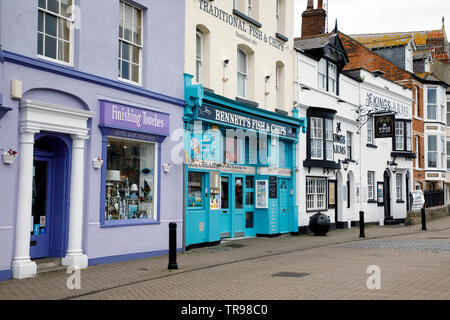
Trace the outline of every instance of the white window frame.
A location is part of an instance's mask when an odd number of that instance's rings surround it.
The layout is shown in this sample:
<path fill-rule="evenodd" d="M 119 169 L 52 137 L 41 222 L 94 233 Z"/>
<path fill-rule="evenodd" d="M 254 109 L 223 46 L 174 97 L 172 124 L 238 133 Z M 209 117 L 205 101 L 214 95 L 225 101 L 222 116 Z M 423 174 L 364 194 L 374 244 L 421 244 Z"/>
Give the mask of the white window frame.
<path fill-rule="evenodd" d="M 322 90 L 326 90 L 327 86 L 327 62 L 325 59 L 321 59 L 319 62 L 318 67 L 318 88 Z M 322 83 L 323 85 L 320 84 Z"/>
<path fill-rule="evenodd" d="M 135 9 L 141 12 L 141 44 L 136 43 L 132 40 L 128 40 L 124 38 L 125 31 L 124 27 L 122 30 L 122 37 L 118 36 L 119 44 L 119 55 L 118 59 L 120 62 L 120 66 L 118 71 L 119 75 L 118 78 L 119 80 L 130 84 L 142 86 L 143 62 L 144 33 L 144 10 L 126 1 L 120 0 L 120 8 L 119 15 L 120 13 L 119 23 L 119 27 L 122 22 L 128 23 L 122 15 L 122 8 L 125 8 L 125 4 L 131 6 L 133 10 Z M 133 47 L 139 47 L 139 65 L 138 63 L 139 71 L 139 81 L 137 82 L 130 79 L 122 78 L 122 49 L 122 43 L 127 43 L 130 47 L 130 52 Z M 133 35 L 133 27 L 140 27 L 134 24 L 134 14 L 132 14 L 132 19 L 131 23 L 132 27 L 132 37 Z M 132 53 L 130 53 L 130 60 L 126 62 L 128 62 L 130 66 L 137 64 L 132 62 Z M 124 15 L 126 10 L 123 10 Z M 130 70 L 130 77 L 131 75 L 131 68 Z"/>
<path fill-rule="evenodd" d="M 414 159 L 415 163 L 415 168 L 418 169 L 419 167 L 419 161 L 420 163 L 419 154 L 420 152 L 419 147 L 420 149 L 419 142 L 419 136 L 415 136 L 414 141 L 415 139 L 415 152 L 416 158 Z"/>
<path fill-rule="evenodd" d="M 275 14 L 276 18 L 277 32 L 281 32 L 281 25 L 280 8 L 280 0 L 276 0 L 276 10 Z"/>
<path fill-rule="evenodd" d="M 437 168 L 438 166 L 438 156 L 437 158 L 438 152 L 438 142 L 437 135 L 427 135 L 427 168 Z M 436 165 L 434 166 L 430 166 L 430 154 L 435 154 L 435 161 Z M 431 150 L 430 147 L 430 138 L 434 138 L 433 137 L 435 138 L 435 146 L 436 150 Z"/>
<path fill-rule="evenodd" d="M 204 41 L 203 34 L 199 31 L 197 29 L 196 34 L 196 82 L 201 83 L 203 80 L 203 59 L 204 55 L 203 53 Z M 200 50 L 198 47 L 200 44 Z"/>
<path fill-rule="evenodd" d="M 370 144 L 374 144 L 374 119 L 373 117 L 369 117 L 369 119 L 367 122 L 367 143 Z"/>
<path fill-rule="evenodd" d="M 447 165 L 447 171 L 450 171 L 450 164 L 449 166 L 450 160 L 450 140 L 447 140 L 446 143 L 446 149 Z"/>
<path fill-rule="evenodd" d="M 59 14 L 49 10 L 42 8 L 38 6 L 38 16 L 41 11 L 43 15 L 47 14 L 55 16 L 57 18 L 57 22 L 56 49 L 56 59 L 45 55 L 45 22 L 43 22 L 43 30 L 39 32 L 39 25 L 37 28 L 37 34 L 43 34 L 42 54 L 37 53 L 37 57 L 49 61 L 67 66 L 73 67 L 74 63 L 74 30 L 73 25 L 75 22 L 75 17 L 73 13 L 74 0 L 72 0 L 71 4 L 67 9 L 72 8 L 71 12 L 68 13 L 68 18 L 61 14 L 61 2 L 62 1 L 58 0 L 59 8 Z M 69 32 L 69 62 L 62 60 L 58 59 L 58 55 L 59 41 L 67 42 L 67 41 L 59 37 L 59 33 L 60 23 L 61 20 L 65 20 L 65 23 L 70 23 Z M 47 35 L 53 38 L 56 38 L 51 35 Z"/>
<path fill-rule="evenodd" d="M 327 178 L 311 177 L 306 177 L 306 211 L 323 211 L 327 210 Z"/>
<path fill-rule="evenodd" d="M 436 87 L 427 87 L 427 120 L 433 120 L 437 121 L 438 119 L 438 112 L 437 108 L 438 104 L 438 91 Z M 432 104 L 430 103 L 429 94 L 430 90 L 434 90 L 435 92 L 436 101 Z M 434 118 L 430 118 L 430 107 L 434 107 L 435 112 L 435 116 Z"/>
<path fill-rule="evenodd" d="M 346 148 L 347 146 L 346 155 L 347 159 L 353 160 L 353 132 L 347 131 L 346 138 Z"/>
<path fill-rule="evenodd" d="M 253 3 L 252 1 L 254 0 L 247 0 L 247 15 L 252 18 L 253 18 Z"/>
<path fill-rule="evenodd" d="M 238 57 L 237 61 L 237 79 L 238 77 L 237 86 L 237 96 L 240 97 L 245 98 L 247 97 L 248 85 L 248 54 L 243 51 L 242 49 L 238 48 L 237 53 Z M 240 65 L 240 61 L 239 57 L 240 51 L 245 57 L 245 71 L 243 71 Z M 244 91 L 243 96 L 240 91 L 239 80 L 240 76 L 244 81 Z"/>
<path fill-rule="evenodd" d="M 328 60 L 327 66 L 328 64 L 328 80 L 327 78 L 328 84 L 328 92 L 332 92 L 333 94 L 337 94 L 337 67 L 335 64 L 331 63 Z"/>
<path fill-rule="evenodd" d="M 418 92 L 419 88 L 416 86 L 415 85 L 414 98 L 414 115 L 415 117 L 419 117 L 418 106 L 419 103 L 418 98 Z"/>
<path fill-rule="evenodd" d="M 373 171 L 368 171 L 367 178 L 367 184 L 368 196 L 368 200 L 375 200 L 375 172 Z"/>
<path fill-rule="evenodd" d="M 404 141 L 405 137 L 404 126 L 404 122 L 397 121 L 399 122 L 395 122 L 395 150 L 399 150 L 400 151 L 404 150 Z"/>
<path fill-rule="evenodd" d="M 311 139 L 310 146 L 310 158 L 314 160 L 323 160 L 324 156 L 324 149 L 323 145 L 324 133 L 324 123 L 323 118 L 315 117 L 310 117 L 310 141 Z M 319 148 L 318 150 L 320 151 L 320 156 L 313 156 L 313 145 L 312 140 L 319 141 L 320 141 Z M 318 134 L 316 137 L 316 129 Z"/>
<path fill-rule="evenodd" d="M 400 200 L 399 201 L 403 200 L 403 175 L 400 173 L 396 173 L 396 200 Z"/>
<path fill-rule="evenodd" d="M 325 144 L 325 148 L 326 158 L 325 160 L 329 161 L 333 161 L 334 159 L 334 151 L 333 144 L 334 146 L 333 135 L 333 121 L 332 119 L 324 118 L 324 122 L 325 126 L 324 125 L 325 132 L 324 130 L 325 136 L 324 134 Z"/>
<path fill-rule="evenodd" d="M 445 157 L 446 159 L 446 137 L 442 136 L 440 136 L 441 140 L 441 159 L 440 168 L 443 169 L 446 164 Z"/>

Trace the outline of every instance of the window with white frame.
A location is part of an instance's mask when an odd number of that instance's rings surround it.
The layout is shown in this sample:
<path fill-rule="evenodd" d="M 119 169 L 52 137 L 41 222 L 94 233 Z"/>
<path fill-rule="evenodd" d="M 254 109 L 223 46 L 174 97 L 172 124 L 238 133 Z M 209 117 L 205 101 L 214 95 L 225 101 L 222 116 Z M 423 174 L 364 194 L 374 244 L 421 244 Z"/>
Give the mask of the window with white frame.
<path fill-rule="evenodd" d="M 375 172 L 373 171 L 368 171 L 367 180 L 368 199 L 371 200 L 375 200 Z"/>
<path fill-rule="evenodd" d="M 398 173 L 396 175 L 396 199 L 398 200 L 402 200 L 402 174 Z"/>
<path fill-rule="evenodd" d="M 411 152 L 412 150 L 412 132 L 411 121 L 407 121 L 399 119 L 396 119 L 395 124 L 395 135 L 394 150 L 397 151 L 407 151 Z"/>
<path fill-rule="evenodd" d="M 405 70 L 411 72 L 413 72 L 413 53 L 412 48 L 408 45 L 407 47 L 406 45 L 405 58 Z"/>
<path fill-rule="evenodd" d="M 130 4 L 120 0 L 119 38 L 119 57 L 118 61 L 119 79 L 124 80 L 131 81 L 135 83 L 141 83 L 142 59 L 143 14 L 142 10 Z"/>
<path fill-rule="evenodd" d="M 337 66 L 329 61 L 325 59 L 321 59 L 319 62 L 318 71 L 318 88 L 332 93 L 337 94 Z"/>
<path fill-rule="evenodd" d="M 403 150 L 404 148 L 404 126 L 402 122 L 396 122 L 395 125 L 395 150 Z"/>
<path fill-rule="evenodd" d="M 248 72 L 247 74 L 248 66 L 248 56 L 243 50 L 239 49 L 237 51 L 238 58 L 237 69 L 238 87 L 238 91 L 237 89 L 238 96 L 245 98 L 247 94 L 247 86 Z"/>
<path fill-rule="evenodd" d="M 427 119 L 432 120 L 438 120 L 437 117 L 437 92 L 435 87 L 428 87 L 427 90 Z"/>
<path fill-rule="evenodd" d="M 446 153 L 445 149 L 446 145 L 445 137 L 443 136 L 441 136 L 441 160 L 440 167 L 443 168 L 446 163 L 445 159 L 446 157 Z"/>
<path fill-rule="evenodd" d="M 196 36 L 196 80 L 198 83 L 202 82 L 203 64 L 203 37 L 201 33 L 197 29 Z"/>
<path fill-rule="evenodd" d="M 420 153 L 419 148 L 419 136 L 415 136 L 415 144 L 414 149 L 415 147 L 415 152 L 416 158 L 414 159 L 415 163 L 415 168 L 419 168 L 420 163 L 418 162 L 420 161 L 419 154 Z"/>
<path fill-rule="evenodd" d="M 336 94 L 337 92 L 337 69 L 336 65 L 329 62 L 328 63 L 328 91 L 333 93 Z"/>
<path fill-rule="evenodd" d="M 319 62 L 318 73 L 318 85 L 319 89 L 326 90 L 326 78 L 327 66 L 327 62 L 325 59 L 321 59 Z"/>
<path fill-rule="evenodd" d="M 281 11 L 280 2 L 282 0 L 276 0 L 276 14 L 277 30 L 279 32 L 281 32 L 281 22 L 280 9 Z"/>
<path fill-rule="evenodd" d="M 445 89 L 441 88 L 440 100 L 442 119 L 441 121 L 444 123 L 446 123 L 446 103 L 445 98 L 446 94 Z"/>
<path fill-rule="evenodd" d="M 70 25 L 72 22 L 71 14 L 72 0 L 38 0 L 38 21 L 37 44 L 37 55 L 68 64 L 72 64 L 73 31 Z"/>
<path fill-rule="evenodd" d="M 353 159 L 352 156 L 353 156 L 352 152 L 353 150 L 352 145 L 353 147 L 353 136 L 352 132 L 348 132 L 347 130 L 347 150 L 346 157 L 349 159 Z"/>
<path fill-rule="evenodd" d="M 447 162 L 447 171 L 450 171 L 450 141 L 448 141 L 446 142 L 446 146 Z"/>
<path fill-rule="evenodd" d="M 307 177 L 306 182 L 307 186 L 306 187 L 307 194 L 306 195 L 306 206 L 308 211 L 321 210 L 326 210 L 326 178 L 319 178 Z"/>
<path fill-rule="evenodd" d="M 437 152 L 438 154 L 437 147 L 437 136 L 435 135 L 428 135 L 427 139 L 428 144 L 427 147 L 427 151 L 428 161 L 427 166 L 430 168 L 437 168 Z"/>
<path fill-rule="evenodd" d="M 447 102 L 447 124 L 446 122 L 448 128 L 449 126 L 450 128 L 450 102 Z"/>
<path fill-rule="evenodd" d="M 253 0 L 247 0 L 247 14 L 249 17 L 253 17 L 254 12 L 252 11 L 254 10 L 253 5 Z"/>
<path fill-rule="evenodd" d="M 419 117 L 418 104 L 419 106 L 418 95 L 418 90 L 419 90 L 417 86 L 415 86 L 414 95 L 414 102 L 413 100 L 414 106 L 414 115 L 417 117 Z"/>
<path fill-rule="evenodd" d="M 333 161 L 334 159 L 333 140 L 333 121 L 330 119 L 325 119 L 325 134 L 326 154 L 326 160 Z"/>
<path fill-rule="evenodd" d="M 367 122 L 367 143 L 370 144 L 374 144 L 374 119 L 371 117 L 370 116 Z"/>
<path fill-rule="evenodd" d="M 311 159 L 323 159 L 323 119 L 321 118 L 311 117 L 310 119 L 310 123 L 311 153 Z"/>

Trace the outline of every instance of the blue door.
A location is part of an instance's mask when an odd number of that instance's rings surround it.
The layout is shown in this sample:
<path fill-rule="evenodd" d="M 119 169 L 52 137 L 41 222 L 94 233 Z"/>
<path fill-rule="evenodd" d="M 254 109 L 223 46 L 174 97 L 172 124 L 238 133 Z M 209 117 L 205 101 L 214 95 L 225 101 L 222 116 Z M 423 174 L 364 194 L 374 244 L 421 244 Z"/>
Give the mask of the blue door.
<path fill-rule="evenodd" d="M 53 159 L 49 157 L 36 157 L 34 161 L 33 172 L 32 197 L 32 225 L 30 241 L 30 258 L 37 258 L 48 257 L 50 254 L 50 240 L 51 220 L 52 206 L 53 168 Z"/>
<path fill-rule="evenodd" d="M 233 226 L 232 230 L 233 234 L 233 237 L 241 237 L 245 236 L 245 221 L 244 198 L 244 176 L 237 176 L 237 175 L 233 177 L 233 191 L 234 199 L 233 203 L 232 220 Z"/>
<path fill-rule="evenodd" d="M 289 197 L 290 197 L 289 192 L 289 179 L 279 179 L 278 191 L 279 189 L 279 206 L 280 210 L 279 217 L 279 233 L 285 233 L 289 232 L 289 219 L 290 209 L 289 202 L 290 204 Z"/>
<path fill-rule="evenodd" d="M 256 229 L 254 217 L 255 211 L 255 181 L 254 176 L 246 176 L 245 179 L 245 236 L 256 236 Z"/>
<path fill-rule="evenodd" d="M 220 179 L 221 189 L 221 203 L 219 216 L 220 232 L 220 238 L 226 238 L 231 237 L 231 201 L 232 197 L 231 186 L 231 175 L 221 175 Z"/>

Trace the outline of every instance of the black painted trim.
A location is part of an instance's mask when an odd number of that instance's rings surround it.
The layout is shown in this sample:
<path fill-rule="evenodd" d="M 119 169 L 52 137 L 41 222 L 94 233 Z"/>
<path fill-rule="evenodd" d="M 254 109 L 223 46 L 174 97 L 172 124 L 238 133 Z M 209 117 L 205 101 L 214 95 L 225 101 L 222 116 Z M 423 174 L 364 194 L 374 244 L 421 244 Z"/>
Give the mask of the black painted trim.
<path fill-rule="evenodd" d="M 236 101 L 242 103 L 255 107 L 258 107 L 259 104 L 256 102 L 245 99 L 244 98 L 236 97 Z"/>
<path fill-rule="evenodd" d="M 378 146 L 373 144 L 368 143 L 367 142 L 366 147 L 373 148 L 378 148 Z"/>
<path fill-rule="evenodd" d="M 303 161 L 303 166 L 306 167 L 316 167 L 320 168 L 337 169 L 341 169 L 341 164 L 333 161 L 321 160 L 317 160 L 307 159 Z"/>
<path fill-rule="evenodd" d="M 259 22 L 248 16 L 236 9 L 233 9 L 233 14 L 234 14 L 256 26 L 257 28 L 261 28 L 262 26 L 263 25 Z"/>
<path fill-rule="evenodd" d="M 367 200 L 367 203 L 378 203 L 378 201 L 376 200 L 371 199 Z"/>
<path fill-rule="evenodd" d="M 188 251 L 192 249 L 206 247 L 219 245 L 221 243 L 220 239 L 219 241 L 211 242 L 206 242 L 194 244 L 189 245 L 184 249 L 187 251 Z"/>
<path fill-rule="evenodd" d="M 405 201 L 403 200 L 396 200 L 396 203 L 405 203 Z"/>
<path fill-rule="evenodd" d="M 276 37 L 283 41 L 287 42 L 289 39 L 285 36 L 280 33 L 276 33 L 276 35 L 275 33 Z"/>
<path fill-rule="evenodd" d="M 391 156 L 396 157 L 402 157 L 415 159 L 416 158 L 416 154 L 412 152 L 408 151 L 393 151 L 392 153 L 391 151 Z"/>

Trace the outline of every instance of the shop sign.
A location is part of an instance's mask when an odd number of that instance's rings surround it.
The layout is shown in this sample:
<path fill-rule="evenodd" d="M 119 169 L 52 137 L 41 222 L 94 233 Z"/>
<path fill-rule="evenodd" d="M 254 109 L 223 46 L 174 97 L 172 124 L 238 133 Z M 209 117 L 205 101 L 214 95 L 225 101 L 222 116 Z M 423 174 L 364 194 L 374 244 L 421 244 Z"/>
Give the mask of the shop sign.
<path fill-rule="evenodd" d="M 225 164 L 220 167 L 221 172 L 232 173 L 237 173 L 254 175 L 256 170 L 255 171 L 255 167 L 242 166 L 238 165 L 229 164 Z"/>
<path fill-rule="evenodd" d="M 365 94 L 361 96 L 362 101 L 362 105 L 368 108 L 379 111 L 389 111 L 394 113 L 399 118 L 404 118 L 409 119 L 411 118 L 410 111 L 410 107 L 406 104 L 397 101 L 391 98 L 380 95 L 376 93 L 365 90 Z"/>
<path fill-rule="evenodd" d="M 264 167 L 260 167 L 258 168 L 257 169 L 257 174 L 260 175 L 273 175 L 290 177 L 292 175 L 292 171 L 293 170 L 284 168 Z"/>
<path fill-rule="evenodd" d="M 420 209 L 422 208 L 425 202 L 424 196 L 422 190 L 413 190 L 415 191 L 411 191 L 412 199 L 412 203 L 411 210 L 415 210 Z"/>
<path fill-rule="evenodd" d="M 394 136 L 395 120 L 395 115 L 391 114 L 386 114 L 388 115 L 381 115 L 375 116 L 375 138 L 390 138 Z"/>
<path fill-rule="evenodd" d="M 199 107 L 198 113 L 198 117 L 203 119 L 236 126 L 243 129 L 249 129 L 268 134 L 277 135 L 282 137 L 297 138 L 297 129 L 294 127 L 256 118 L 236 112 L 228 111 L 204 104 L 203 106 Z"/>
<path fill-rule="evenodd" d="M 129 106 L 106 101 L 100 101 L 100 125 L 115 128 L 132 131 L 158 135 L 167 136 L 170 134 L 169 127 L 169 114 L 162 113 L 146 109 Z"/>

